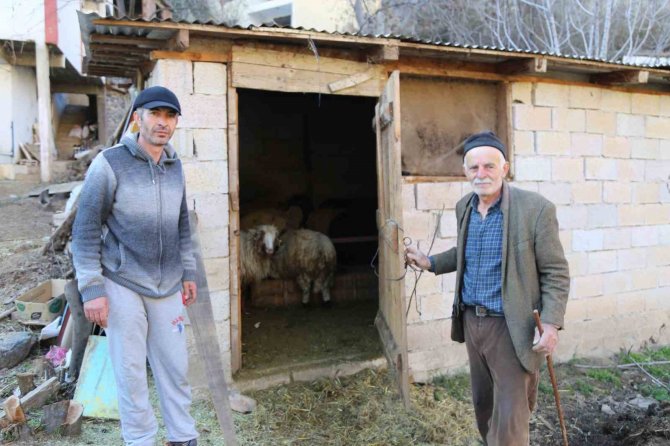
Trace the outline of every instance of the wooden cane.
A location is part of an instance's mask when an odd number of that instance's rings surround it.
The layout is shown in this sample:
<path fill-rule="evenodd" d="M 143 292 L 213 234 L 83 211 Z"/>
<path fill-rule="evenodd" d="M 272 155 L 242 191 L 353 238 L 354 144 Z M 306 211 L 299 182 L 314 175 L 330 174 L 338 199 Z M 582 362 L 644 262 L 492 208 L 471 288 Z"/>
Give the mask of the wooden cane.
<path fill-rule="evenodd" d="M 555 399 L 564 446 L 568 446 L 568 438 L 562 409 L 560 401 L 560 398 L 551 355 L 546 355 L 547 366 Z M 534 310 L 533 315 L 540 335 L 541 337 L 544 332 L 538 310 Z"/>

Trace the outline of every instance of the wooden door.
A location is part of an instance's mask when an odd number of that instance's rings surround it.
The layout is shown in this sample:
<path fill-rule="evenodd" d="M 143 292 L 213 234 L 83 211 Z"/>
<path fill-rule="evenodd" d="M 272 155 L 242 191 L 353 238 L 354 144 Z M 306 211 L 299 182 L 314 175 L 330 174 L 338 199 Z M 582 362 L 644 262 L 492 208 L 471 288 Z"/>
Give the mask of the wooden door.
<path fill-rule="evenodd" d="M 376 106 L 374 124 L 377 137 L 377 172 L 379 208 L 377 214 L 379 242 L 379 310 L 375 320 L 375 324 L 379 332 L 385 354 L 389 363 L 389 368 L 396 382 L 405 406 L 409 408 L 409 388 L 406 315 L 405 310 L 405 290 L 403 277 L 405 269 L 402 227 L 401 141 L 401 127 L 399 81 L 399 71 L 393 71 Z"/>

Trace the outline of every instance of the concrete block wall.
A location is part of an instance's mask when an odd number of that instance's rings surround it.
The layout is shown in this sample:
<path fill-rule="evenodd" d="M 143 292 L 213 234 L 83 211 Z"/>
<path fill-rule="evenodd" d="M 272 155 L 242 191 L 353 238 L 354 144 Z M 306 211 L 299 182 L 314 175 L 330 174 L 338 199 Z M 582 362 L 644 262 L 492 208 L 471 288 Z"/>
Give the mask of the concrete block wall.
<path fill-rule="evenodd" d="M 631 93 L 602 88 L 542 83 L 517 83 L 512 86 L 513 112 L 514 186 L 541 193 L 556 204 L 563 246 L 570 265 L 571 287 L 566 319 L 566 330 L 562 332 L 557 358 L 566 361 L 574 356 L 608 356 L 622 348 L 639 347 L 649 340 L 670 344 L 670 278 L 670 133 L 670 95 Z M 450 308 L 453 297 L 453 274 L 438 279 L 426 272 L 419 283 L 417 295 L 408 316 L 409 364 L 415 379 L 426 378 L 465 366 L 467 360 L 464 349 L 448 339 Z M 442 205 L 446 207 L 439 221 L 434 253 L 455 245 L 454 201 L 471 190 L 466 182 L 403 184 L 405 234 L 413 238 L 426 251 Z M 414 286 L 414 277 L 409 273 L 406 281 L 407 299 Z"/>
<path fill-rule="evenodd" d="M 161 85 L 171 89 L 179 99 L 183 112 L 171 142 L 182 160 L 186 181 L 188 208 L 196 212 L 198 219 L 198 232 L 207 276 L 213 315 L 217 330 L 217 335 L 227 377 L 230 382 L 231 344 L 230 333 L 229 244 L 229 218 L 227 120 L 227 69 L 225 64 L 176 60 L 159 60 L 147 82 L 148 86 Z M 207 386 L 204 363 L 198 355 L 190 329 L 189 331 L 190 373 L 191 383 L 195 388 Z"/>

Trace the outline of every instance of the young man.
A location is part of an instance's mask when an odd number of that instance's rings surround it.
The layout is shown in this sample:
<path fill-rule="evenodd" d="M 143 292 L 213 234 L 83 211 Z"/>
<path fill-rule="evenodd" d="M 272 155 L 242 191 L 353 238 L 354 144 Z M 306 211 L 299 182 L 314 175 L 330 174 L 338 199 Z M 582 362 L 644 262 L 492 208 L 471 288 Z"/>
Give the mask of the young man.
<path fill-rule="evenodd" d="M 552 353 L 558 341 L 558 330 L 562 327 L 569 289 L 568 267 L 559 238 L 558 224 L 554 205 L 538 194 L 510 187 L 504 179 L 509 169 L 504 145 L 492 132 L 474 134 L 464 142 L 464 173 L 474 189 L 456 204 L 458 236 L 457 246 L 443 253 L 429 257 L 412 247 L 407 247 L 406 256 L 409 263 L 438 274 L 456 271 L 457 275 L 451 335 L 453 340 L 466 343 L 469 360 L 474 405 L 478 428 L 486 446 L 517 446 L 529 444 L 529 418 L 535 404 L 540 366 L 544 356 Z M 541 338 L 534 330 L 533 309 L 540 309 L 544 332 Z"/>
<path fill-rule="evenodd" d="M 158 426 L 149 401 L 146 364 L 148 358 L 156 384 L 170 446 L 196 446 L 198 436 L 193 418 L 189 414 L 191 395 L 187 379 L 188 360 L 183 323 L 183 309 L 197 299 L 195 260 L 191 248 L 185 182 L 181 164 L 168 142 L 175 130 L 181 110 L 176 94 L 157 85 L 141 92 L 134 102 L 133 120 L 139 125 L 139 133 L 124 135 L 120 144 L 105 150 L 95 158 L 88 171 L 80 197 L 73 233 L 73 257 L 86 317 L 106 330 L 117 387 L 122 433 L 126 446 L 154 446 Z"/>

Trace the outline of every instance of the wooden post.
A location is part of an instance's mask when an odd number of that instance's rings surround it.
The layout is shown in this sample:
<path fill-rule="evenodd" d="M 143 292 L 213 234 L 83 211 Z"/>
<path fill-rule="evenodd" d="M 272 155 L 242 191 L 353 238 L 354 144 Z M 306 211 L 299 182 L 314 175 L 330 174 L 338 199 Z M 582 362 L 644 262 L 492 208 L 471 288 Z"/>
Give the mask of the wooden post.
<path fill-rule="evenodd" d="M 35 388 L 34 379 L 34 374 L 29 372 L 30 373 L 17 373 L 16 377 L 19 387 L 21 393 L 21 397 L 26 395 Z"/>
<path fill-rule="evenodd" d="M 37 39 L 35 43 L 36 70 L 38 103 L 38 113 L 40 148 L 40 173 L 41 181 L 45 183 L 51 181 L 52 167 L 51 162 L 54 149 L 54 145 L 51 114 L 51 99 L 49 69 L 49 53 L 44 39 Z"/>

